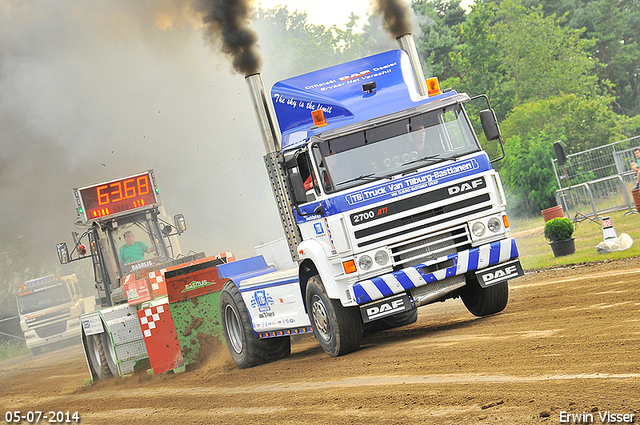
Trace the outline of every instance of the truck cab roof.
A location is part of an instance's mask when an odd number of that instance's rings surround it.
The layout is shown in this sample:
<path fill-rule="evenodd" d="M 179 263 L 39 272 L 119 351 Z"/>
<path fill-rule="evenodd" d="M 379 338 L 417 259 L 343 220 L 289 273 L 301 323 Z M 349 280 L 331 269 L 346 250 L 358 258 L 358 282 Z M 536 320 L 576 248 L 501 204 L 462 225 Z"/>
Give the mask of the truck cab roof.
<path fill-rule="evenodd" d="M 275 112 L 282 137 L 282 152 L 294 148 L 302 144 L 314 135 L 345 126 L 354 124 L 455 95 L 455 90 L 429 97 L 420 96 L 410 65 L 408 56 L 403 50 L 392 50 L 386 52 L 279 81 L 273 86 L 271 94 Z M 311 111 L 322 110 L 327 125 L 318 126 L 314 123 Z M 375 82 L 375 87 L 363 87 L 363 84 Z"/>

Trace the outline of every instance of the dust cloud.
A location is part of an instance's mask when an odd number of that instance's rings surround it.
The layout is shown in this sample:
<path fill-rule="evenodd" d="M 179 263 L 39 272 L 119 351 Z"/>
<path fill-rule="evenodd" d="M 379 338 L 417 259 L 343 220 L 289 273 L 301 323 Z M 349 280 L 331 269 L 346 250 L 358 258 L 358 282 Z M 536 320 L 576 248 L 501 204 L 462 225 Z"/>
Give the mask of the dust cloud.
<path fill-rule="evenodd" d="M 34 267 L 34 274 L 67 273 L 58 263 L 54 244 L 63 241 L 70 244 L 76 213 L 71 189 L 153 169 L 167 215 L 183 213 L 187 219 L 188 231 L 179 238 L 182 253 L 203 251 L 209 255 L 232 250 L 238 259 L 254 255 L 253 246 L 284 236 L 263 163 L 263 147 L 243 76 L 237 73 L 252 73 L 260 68 L 259 39 L 268 39 L 269 35 L 251 30 L 251 2 L 211 0 L 157 0 L 153 2 L 122 0 L 71 1 L 5 0 L 0 6 L 0 256 Z M 406 11 L 391 1 L 380 1 L 376 8 L 392 31 L 404 31 Z M 283 62 L 286 52 L 279 58 L 269 58 L 262 71 L 267 89 L 280 78 L 289 77 L 284 70 L 268 61 Z M 231 36 L 218 41 L 215 31 L 227 31 Z M 222 16 L 220 4 L 234 6 Z M 226 26 L 231 15 L 239 30 Z M 229 59 L 235 48 L 242 54 Z M 88 260 L 82 266 L 90 269 Z"/>
<path fill-rule="evenodd" d="M 283 236 L 262 159 L 263 147 L 243 77 L 229 72 L 229 58 L 211 49 L 203 39 L 203 21 L 189 5 L 171 1 L 152 2 L 100 0 L 90 2 L 5 0 L 0 7 L 0 251 L 34 265 L 42 274 L 59 267 L 54 245 L 62 240 L 70 244 L 76 213 L 71 189 L 153 169 L 167 214 L 183 213 L 187 218 L 188 231 L 179 238 L 182 251 L 204 251 L 208 256 L 232 249 L 238 259 L 252 255 L 254 246 Z"/>

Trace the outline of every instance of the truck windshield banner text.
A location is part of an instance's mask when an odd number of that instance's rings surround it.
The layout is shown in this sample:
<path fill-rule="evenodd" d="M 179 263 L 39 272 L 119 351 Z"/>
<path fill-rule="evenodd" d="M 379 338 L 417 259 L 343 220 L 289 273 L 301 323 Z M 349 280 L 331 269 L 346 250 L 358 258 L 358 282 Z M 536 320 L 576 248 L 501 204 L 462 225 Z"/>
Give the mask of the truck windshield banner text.
<path fill-rule="evenodd" d="M 469 173 L 481 169 L 477 159 L 473 158 L 462 162 L 438 168 L 418 175 L 392 181 L 392 182 L 363 190 L 345 196 L 347 203 L 352 206 L 367 201 L 382 197 L 389 196 L 391 197 L 405 194 L 417 190 L 436 185 L 444 181 L 448 181 L 468 175 Z"/>

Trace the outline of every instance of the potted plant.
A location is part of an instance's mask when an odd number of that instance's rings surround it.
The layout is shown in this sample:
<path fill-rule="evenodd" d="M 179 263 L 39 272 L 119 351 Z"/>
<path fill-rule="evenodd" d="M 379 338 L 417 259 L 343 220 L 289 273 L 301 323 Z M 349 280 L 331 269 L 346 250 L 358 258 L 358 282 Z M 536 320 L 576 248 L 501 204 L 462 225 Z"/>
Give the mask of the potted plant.
<path fill-rule="evenodd" d="M 569 219 L 565 217 L 560 218 L 553 218 L 545 223 L 544 231 L 544 235 L 550 242 L 551 247 L 555 257 L 569 255 L 575 253 L 575 244 L 574 239 L 572 236 L 575 229 L 573 222 Z"/>

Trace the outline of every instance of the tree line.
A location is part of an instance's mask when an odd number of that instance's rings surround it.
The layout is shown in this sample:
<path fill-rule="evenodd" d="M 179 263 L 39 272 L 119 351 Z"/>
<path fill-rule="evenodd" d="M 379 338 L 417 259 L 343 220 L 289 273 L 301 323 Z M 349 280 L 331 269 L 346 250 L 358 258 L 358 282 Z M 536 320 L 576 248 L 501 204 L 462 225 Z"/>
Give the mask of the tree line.
<path fill-rule="evenodd" d="M 412 6 L 418 26 L 414 34 L 426 77 L 437 76 L 443 86 L 473 95 L 486 94 L 490 99 L 501 126 L 507 157 L 496 164 L 505 185 L 512 215 L 539 215 L 540 210 L 555 205 L 556 181 L 551 162 L 554 157 L 553 143 L 561 140 L 568 155 L 640 134 L 640 100 L 639 96 L 640 48 L 638 41 L 640 22 L 640 3 L 636 0 L 478 0 L 465 11 L 458 0 L 414 0 Z M 270 37 L 259 42 L 266 57 L 278 57 L 281 69 L 289 75 L 294 75 L 397 47 L 375 15 L 364 20 L 352 13 L 344 29 L 310 24 L 305 13 L 289 12 L 285 6 L 266 10 L 259 9 L 255 26 L 269 31 Z M 491 154 L 498 151 L 498 145 L 484 142 L 483 146 Z"/>

